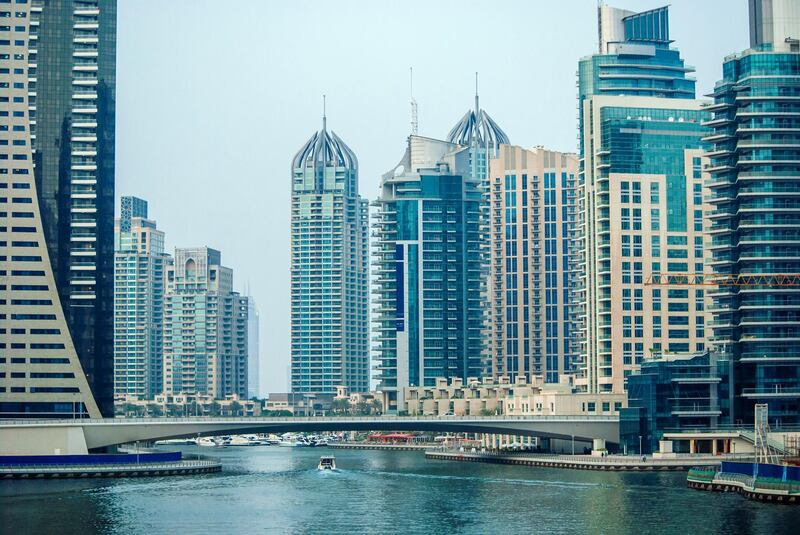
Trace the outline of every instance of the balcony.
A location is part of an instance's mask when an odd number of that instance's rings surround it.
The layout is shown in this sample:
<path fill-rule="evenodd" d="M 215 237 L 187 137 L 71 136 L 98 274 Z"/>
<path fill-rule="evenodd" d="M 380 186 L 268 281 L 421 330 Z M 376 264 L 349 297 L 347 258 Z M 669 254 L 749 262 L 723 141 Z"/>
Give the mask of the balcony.
<path fill-rule="evenodd" d="M 749 388 L 742 389 L 741 393 L 742 397 L 749 398 L 765 399 L 766 398 L 772 399 L 783 398 L 800 398 L 800 385 L 790 385 L 786 386 L 777 384 L 771 387 Z"/>

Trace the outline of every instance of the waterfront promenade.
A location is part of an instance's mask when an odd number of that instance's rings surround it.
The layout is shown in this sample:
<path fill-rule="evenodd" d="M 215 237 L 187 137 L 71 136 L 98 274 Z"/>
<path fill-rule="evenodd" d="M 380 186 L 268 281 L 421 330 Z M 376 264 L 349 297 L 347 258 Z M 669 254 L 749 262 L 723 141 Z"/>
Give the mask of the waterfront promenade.
<path fill-rule="evenodd" d="M 700 466 L 717 467 L 722 460 L 736 459 L 745 461 L 750 456 L 745 456 L 679 455 L 663 458 L 655 458 L 651 456 L 627 455 L 609 455 L 605 456 L 575 455 L 521 454 L 488 452 L 461 452 L 449 450 L 430 450 L 425 453 L 426 459 L 461 462 L 469 462 L 569 469 L 612 471 L 687 471 L 694 467 Z"/>
<path fill-rule="evenodd" d="M 152 462 L 146 461 L 127 464 L 109 463 L 87 464 L 50 464 L 0 465 L 0 479 L 50 479 L 143 477 L 193 475 L 217 472 L 222 470 L 221 462 L 217 459 L 204 458 L 200 459 L 185 459 L 168 462 Z"/>

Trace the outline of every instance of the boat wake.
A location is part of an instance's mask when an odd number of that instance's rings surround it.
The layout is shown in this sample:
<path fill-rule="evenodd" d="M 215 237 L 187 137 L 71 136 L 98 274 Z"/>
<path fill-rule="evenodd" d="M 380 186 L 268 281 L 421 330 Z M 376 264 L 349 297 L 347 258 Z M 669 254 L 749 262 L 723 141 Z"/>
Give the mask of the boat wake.
<path fill-rule="evenodd" d="M 397 477 L 465 481 L 471 481 L 496 484 L 524 486 L 549 486 L 563 488 L 590 488 L 611 487 L 614 485 L 609 485 L 598 483 L 571 482 L 525 479 L 496 478 L 479 476 L 463 476 L 447 475 L 425 474 L 401 472 L 371 471 L 366 470 L 362 473 L 367 474 L 391 477 Z"/>

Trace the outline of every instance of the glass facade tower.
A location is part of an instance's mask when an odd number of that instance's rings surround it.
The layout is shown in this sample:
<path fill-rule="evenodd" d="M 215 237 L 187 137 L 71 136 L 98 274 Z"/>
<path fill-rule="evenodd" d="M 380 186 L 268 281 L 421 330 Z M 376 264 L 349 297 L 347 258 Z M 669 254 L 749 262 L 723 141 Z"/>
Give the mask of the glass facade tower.
<path fill-rule="evenodd" d="M 65 315 L 79 357 L 99 407 L 104 415 L 113 415 L 113 347 L 114 209 L 116 46 L 116 0 L 30 0 L 29 81 L 29 106 L 34 170 L 48 250 Z"/>
<path fill-rule="evenodd" d="M 368 203 L 358 195 L 358 163 L 355 154 L 334 132 L 328 132 L 324 117 L 323 128 L 309 139 L 292 160 L 291 229 L 291 389 L 296 394 L 336 394 L 337 387 L 344 386 L 351 392 L 369 392 L 368 210 Z"/>
<path fill-rule="evenodd" d="M 433 386 L 438 378 L 479 378 L 483 370 L 483 348 L 481 336 L 483 328 L 480 212 L 482 197 L 479 180 L 471 178 L 469 167 L 469 149 L 452 143 L 411 135 L 404 158 L 393 170 L 383 175 L 380 196 L 375 203 L 378 212 L 373 226 L 376 239 L 374 252 L 375 298 L 375 340 L 377 344 L 379 385 L 392 412 L 402 405 L 403 388 L 410 386 Z"/>
<path fill-rule="evenodd" d="M 725 59 L 722 79 L 716 84 L 713 94 L 714 104 L 708 108 L 714 115 L 706 124 L 712 130 L 706 139 L 709 143 L 711 206 L 709 234 L 711 238 L 712 268 L 716 274 L 738 276 L 765 276 L 745 285 L 717 287 L 712 294 L 713 334 L 716 347 L 731 360 L 731 421 L 753 423 L 755 403 L 768 403 L 770 421 L 794 425 L 800 424 L 800 288 L 775 281 L 768 275 L 800 273 L 800 99 L 800 9 L 797 2 L 751 2 L 751 49 Z M 794 18 L 776 19 L 777 14 L 791 15 L 794 9 Z"/>
<path fill-rule="evenodd" d="M 578 387 L 589 392 L 624 392 L 626 376 L 636 371 L 646 356 L 701 351 L 705 348 L 706 298 L 703 289 L 648 286 L 645 281 L 653 274 L 704 272 L 703 219 L 704 206 L 703 161 L 701 139 L 707 130 L 700 124 L 707 115 L 700 101 L 694 100 L 694 80 L 685 76 L 691 69 L 685 66 L 677 51 L 669 48 L 667 7 L 638 14 L 600 7 L 600 54 L 579 61 L 579 133 L 581 154 L 577 198 L 580 222 L 573 244 L 574 283 L 573 288 L 582 364 Z"/>

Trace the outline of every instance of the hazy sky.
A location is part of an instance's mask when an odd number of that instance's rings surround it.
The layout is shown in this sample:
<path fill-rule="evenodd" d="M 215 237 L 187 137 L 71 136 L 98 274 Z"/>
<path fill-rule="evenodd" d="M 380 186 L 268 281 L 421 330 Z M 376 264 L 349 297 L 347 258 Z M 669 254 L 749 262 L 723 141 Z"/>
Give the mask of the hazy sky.
<path fill-rule="evenodd" d="M 328 125 L 348 143 L 360 161 L 360 194 L 372 200 L 378 193 L 379 176 L 400 161 L 410 129 L 409 67 L 414 66 L 414 95 L 419 104 L 420 135 L 442 138 L 473 103 L 475 71 L 479 71 L 481 104 L 507 133 L 512 143 L 527 147 L 538 145 L 561 151 L 576 151 L 576 71 L 578 58 L 597 51 L 596 0 L 446 1 L 210 1 L 120 0 L 118 10 L 117 117 L 117 195 L 137 195 L 150 201 L 150 215 L 166 233 L 167 247 L 208 245 L 222 251 L 223 264 L 234 269 L 234 285 L 241 291 L 247 283 L 260 311 L 262 391 L 285 391 L 289 358 L 289 266 L 290 158 L 321 125 L 322 93 L 327 94 Z M 707 94 L 720 76 L 723 56 L 748 47 L 747 0 L 671 0 L 671 35 L 687 64 L 697 67 L 698 93 Z M 620 0 L 609 4 L 636 11 L 659 7 L 666 1 Z"/>

